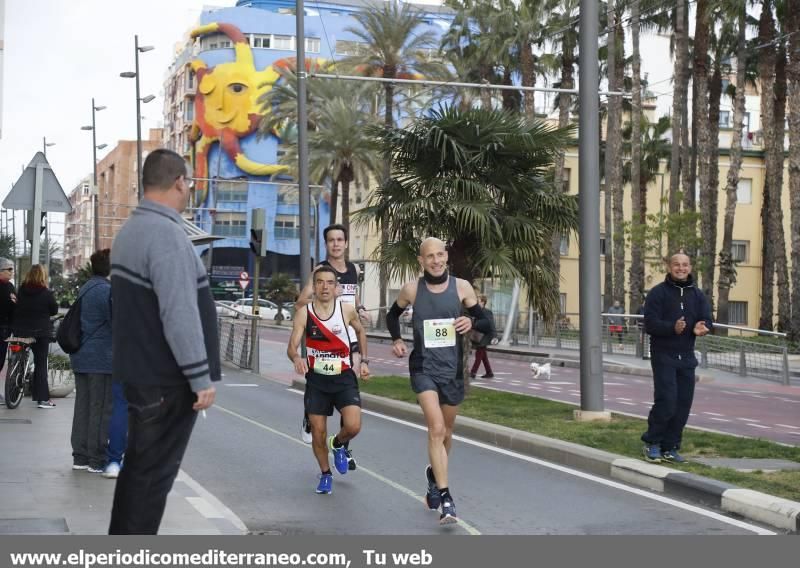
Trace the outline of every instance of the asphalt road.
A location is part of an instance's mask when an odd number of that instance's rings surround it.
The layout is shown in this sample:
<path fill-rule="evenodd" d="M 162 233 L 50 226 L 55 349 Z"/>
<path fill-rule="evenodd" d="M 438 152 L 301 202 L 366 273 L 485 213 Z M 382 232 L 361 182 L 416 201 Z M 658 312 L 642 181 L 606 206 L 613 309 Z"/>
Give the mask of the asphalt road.
<path fill-rule="evenodd" d="M 216 405 L 198 423 L 182 467 L 242 519 L 251 532 L 273 534 L 691 534 L 751 534 L 764 529 L 643 490 L 475 442 L 456 439 L 451 457 L 451 487 L 462 523 L 445 527 L 438 526 L 438 514 L 427 510 L 423 502 L 426 435 L 420 427 L 373 413 L 365 413 L 362 432 L 352 445 L 360 469 L 343 476 L 334 473 L 333 495 L 315 495 L 318 470 L 310 448 L 298 439 L 303 397 L 286 384 L 293 376 L 285 351 L 285 341 L 262 340 L 264 369 L 279 380 L 273 381 L 226 368 Z M 333 429 L 339 419 L 329 421 Z"/>
<path fill-rule="evenodd" d="M 800 387 L 779 385 L 765 380 L 752 379 L 749 383 L 726 384 L 721 382 L 701 383 L 697 385 L 689 426 L 800 446 Z M 553 367 L 550 381 L 532 380 L 528 362 L 490 353 L 495 379 L 481 379 L 482 369 L 473 385 L 526 394 L 576 405 L 580 403 L 580 369 Z M 604 372 L 605 405 L 607 410 L 646 418 L 652 404 L 652 381 L 646 377 Z M 375 375 L 408 375 L 408 360 L 395 358 L 386 342 L 371 341 L 369 345 L 370 371 Z M 262 350 L 262 370 L 270 370 L 271 361 L 275 356 L 267 345 L 285 343 L 288 339 L 288 330 L 261 328 Z"/>

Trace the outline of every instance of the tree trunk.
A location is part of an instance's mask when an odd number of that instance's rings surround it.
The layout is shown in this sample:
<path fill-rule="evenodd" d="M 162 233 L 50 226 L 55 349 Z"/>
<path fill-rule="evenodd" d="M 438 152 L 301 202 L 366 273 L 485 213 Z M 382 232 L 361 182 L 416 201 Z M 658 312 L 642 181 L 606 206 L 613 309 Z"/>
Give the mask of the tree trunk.
<path fill-rule="evenodd" d="M 481 88 L 480 93 L 481 107 L 489 110 L 493 108 L 492 101 L 493 91 L 487 88 Z M 488 65 L 482 63 L 479 67 L 479 73 L 481 81 L 487 84 L 490 83 L 493 75 L 492 68 Z"/>
<path fill-rule="evenodd" d="M 532 46 L 530 41 L 524 41 L 521 47 L 520 60 L 522 86 L 534 87 L 536 82 L 535 63 L 535 59 L 533 53 Z M 535 118 L 535 99 L 533 91 L 526 91 L 522 94 L 524 105 L 524 113 L 527 118 L 531 120 Z"/>
<path fill-rule="evenodd" d="M 684 200 L 684 208 L 692 212 L 696 212 L 697 184 L 697 142 L 698 138 L 697 131 L 697 122 L 694 118 L 690 121 L 689 116 L 688 93 L 688 79 L 693 76 L 692 58 L 689 51 L 689 40 L 684 45 L 678 48 L 686 52 L 684 60 L 686 65 L 684 90 L 687 97 L 683 105 L 683 130 L 681 134 L 681 184 Z M 684 28 L 688 35 L 690 10 L 688 1 L 684 13 Z M 692 81 L 692 101 L 696 100 L 696 82 Z M 698 251 L 694 251 L 696 255 Z"/>
<path fill-rule="evenodd" d="M 571 32 L 566 32 L 562 38 L 561 73 L 561 87 L 565 89 L 571 89 L 573 85 L 574 50 Z M 564 186 L 564 166 L 565 154 L 563 150 L 556 155 L 554 169 L 554 181 L 556 188 L 568 191 Z M 570 97 L 563 96 L 559 97 L 559 128 L 565 128 L 569 125 L 570 117 L 570 107 L 571 101 Z M 553 238 L 552 248 L 553 268 L 556 274 L 560 274 L 560 256 L 561 234 L 556 234 Z M 559 294 L 560 292 L 560 277 L 559 279 Z M 528 93 L 526 93 L 526 101 Z"/>
<path fill-rule="evenodd" d="M 787 67 L 789 107 L 789 185 L 791 220 L 791 251 L 792 309 L 790 339 L 795 342 L 800 342 L 800 0 L 788 0 L 787 11 L 788 15 L 786 32 L 789 37 L 789 58 Z"/>
<path fill-rule="evenodd" d="M 742 164 L 742 132 L 745 109 L 746 7 L 744 2 L 739 9 L 738 26 L 736 88 L 734 102 L 733 129 L 730 154 L 730 164 L 727 176 L 726 195 L 726 202 L 722 245 L 719 254 L 719 276 L 718 287 L 717 320 L 722 323 L 729 323 L 729 298 L 730 290 L 736 282 L 736 271 L 732 256 L 732 240 L 737 200 L 737 194 L 740 172 Z"/>
<path fill-rule="evenodd" d="M 618 133 L 616 127 L 616 97 L 609 97 L 607 102 L 605 164 L 604 216 L 605 234 L 604 285 L 603 310 L 612 304 L 613 288 L 614 281 L 613 274 L 614 267 L 613 258 L 613 231 L 612 208 L 614 148 L 614 138 Z M 610 31 L 607 35 L 608 39 L 607 60 L 608 91 L 616 91 L 616 54 L 615 43 L 616 39 L 614 7 L 614 0 L 607 0 L 607 27 Z"/>
<path fill-rule="evenodd" d="M 669 195 L 669 214 L 672 215 L 680 211 L 680 195 L 681 151 L 679 142 L 681 138 L 681 126 L 684 107 L 687 103 L 688 93 L 687 94 L 688 76 L 686 67 L 688 55 L 687 38 L 685 23 L 685 14 L 686 4 L 685 0 L 677 0 L 675 21 L 674 40 L 676 47 L 676 53 L 674 65 L 674 79 L 672 117 L 672 130 L 671 165 Z M 670 233 L 668 243 L 668 256 L 673 253 L 676 246 L 675 237 Z"/>
<path fill-rule="evenodd" d="M 785 50 L 782 45 L 778 50 L 774 78 L 775 76 L 774 141 L 772 150 L 773 158 L 773 166 L 771 187 L 775 188 L 772 194 L 770 223 L 774 236 L 776 280 L 778 299 L 778 331 L 788 332 L 790 328 L 792 305 L 790 300 L 791 296 L 784 229 L 782 200 L 784 158 L 784 129 L 786 109 L 787 88 L 786 81 L 786 55 Z"/>
<path fill-rule="evenodd" d="M 519 103 L 520 95 L 520 91 L 504 89 L 501 95 L 503 105 L 503 109 L 513 112 L 518 112 L 520 107 Z M 513 86 L 512 71 L 510 66 L 505 66 L 503 73 L 502 85 Z"/>
<path fill-rule="evenodd" d="M 331 225 L 336 224 L 338 208 L 339 192 L 339 177 L 332 183 L 331 193 L 331 197 L 329 217 L 329 224 Z"/>
<path fill-rule="evenodd" d="M 346 167 L 341 171 L 339 178 L 341 182 L 342 189 L 341 192 L 342 214 L 342 224 L 345 228 L 345 234 L 349 236 L 350 234 L 350 219 L 349 221 L 350 209 L 349 205 L 350 197 L 350 184 L 354 178 L 352 169 L 350 167 Z M 345 249 L 345 261 L 349 260 L 349 247 Z"/>
<path fill-rule="evenodd" d="M 693 69 L 697 95 L 694 101 L 694 116 L 697 127 L 698 165 L 698 181 L 700 189 L 701 237 L 703 243 L 711 242 L 711 232 L 716 231 L 716 227 L 711 224 L 711 209 L 713 200 L 710 194 L 710 141 L 708 78 L 709 24 L 710 16 L 709 0 L 697 0 L 696 7 L 694 58 Z M 704 291 L 713 280 L 714 260 L 713 248 L 710 259 L 705 253 L 707 247 L 703 244 L 704 253 L 699 264 L 702 287 Z"/>
<path fill-rule="evenodd" d="M 771 240 L 774 236 L 774 232 L 770 226 L 772 222 L 773 194 L 776 191 L 772 184 L 774 180 L 772 173 L 774 155 L 771 151 L 774 145 L 774 77 L 776 58 L 773 42 L 775 33 L 775 24 L 772 14 L 772 0 L 763 0 L 759 26 L 758 44 L 762 47 L 758 59 L 758 69 L 761 93 L 761 121 L 764 144 L 766 167 L 761 215 L 763 248 L 762 253 L 762 292 L 759 323 L 759 328 L 772 330 L 774 325 L 774 298 L 775 242 Z"/>
<path fill-rule="evenodd" d="M 640 33 L 640 9 L 639 2 L 632 2 L 631 7 L 632 60 L 633 83 L 632 81 L 631 146 L 631 253 L 629 309 L 631 313 L 635 313 L 641 305 L 644 285 L 644 257 L 642 249 L 643 244 L 640 239 L 642 202 L 646 202 L 646 195 L 642 194 L 641 187 L 642 134 L 641 129 L 642 117 L 641 86 Z"/>
<path fill-rule="evenodd" d="M 706 261 L 707 271 L 706 277 L 703 282 L 702 288 L 712 306 L 712 312 L 714 305 L 715 264 L 717 240 L 719 198 L 719 120 L 722 88 L 721 63 L 717 57 L 714 66 L 714 71 L 709 86 L 709 105 L 708 126 L 709 130 L 708 159 L 709 173 L 708 190 L 706 195 L 707 201 L 703 206 L 701 221 L 709 224 L 701 229 L 704 237 L 700 247 L 700 253 Z"/>
<path fill-rule="evenodd" d="M 624 190 L 622 176 L 622 135 L 622 101 L 620 97 L 614 97 L 616 107 L 616 127 L 617 133 L 614 137 L 613 162 L 613 193 L 613 236 L 614 252 L 613 256 L 614 266 L 614 299 L 620 301 L 624 308 L 625 300 L 625 246 L 624 223 Z M 615 41 L 617 52 L 615 72 L 617 76 L 615 83 L 620 90 L 624 84 L 625 59 L 624 52 L 625 38 L 621 18 L 617 22 L 615 28 Z"/>
<path fill-rule="evenodd" d="M 379 329 L 384 329 L 386 318 L 388 297 L 388 286 L 389 280 L 388 271 L 383 262 L 381 262 L 379 268 L 379 308 L 377 325 Z M 385 83 L 385 112 L 384 123 L 387 128 L 393 127 L 393 107 L 394 87 L 392 83 Z M 390 238 L 388 227 L 388 218 L 385 216 L 380 222 L 381 240 L 381 246 L 387 246 Z M 387 183 L 391 175 L 391 157 L 388 155 L 383 164 L 383 182 Z M 395 77 L 394 68 L 384 68 L 384 77 Z"/>

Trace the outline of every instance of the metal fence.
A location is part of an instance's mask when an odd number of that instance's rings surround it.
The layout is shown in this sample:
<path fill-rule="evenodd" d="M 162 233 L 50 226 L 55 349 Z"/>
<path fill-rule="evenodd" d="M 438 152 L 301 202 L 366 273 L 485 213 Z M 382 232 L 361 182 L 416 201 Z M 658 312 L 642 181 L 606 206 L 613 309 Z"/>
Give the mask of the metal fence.
<path fill-rule="evenodd" d="M 759 377 L 789 385 L 792 374 L 789 365 L 789 346 L 784 334 L 736 326 L 715 324 L 716 333 L 699 338 L 696 343 L 696 353 L 701 368 L 717 369 L 745 376 Z M 534 350 L 545 348 L 572 350 L 580 350 L 579 313 L 563 314 L 556 322 L 548 323 L 529 313 L 520 312 L 514 315 L 509 342 L 512 346 L 530 348 Z M 649 359 L 649 337 L 643 330 L 643 316 L 636 314 L 602 314 L 602 334 L 603 350 L 607 356 L 624 355 Z M 509 314 L 494 313 L 498 337 L 502 337 Z M 404 334 L 411 333 L 409 314 L 402 314 L 401 319 L 401 329 Z M 377 314 L 371 310 L 372 330 L 383 331 L 376 326 Z M 726 335 L 721 335 L 719 330 L 725 330 Z M 763 339 L 766 335 L 773 339 Z"/>
<path fill-rule="evenodd" d="M 253 370 L 253 351 L 258 342 L 253 340 L 250 321 L 242 321 L 236 320 L 230 317 L 219 317 L 218 322 L 220 345 L 220 352 L 222 360 L 229 362 L 243 369 Z"/>

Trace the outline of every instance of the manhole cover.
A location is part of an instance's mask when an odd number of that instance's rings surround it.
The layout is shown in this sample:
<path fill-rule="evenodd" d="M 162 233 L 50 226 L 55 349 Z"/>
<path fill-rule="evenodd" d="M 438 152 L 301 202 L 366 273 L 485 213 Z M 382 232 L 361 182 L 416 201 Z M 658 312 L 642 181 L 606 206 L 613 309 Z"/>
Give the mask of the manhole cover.
<path fill-rule="evenodd" d="M 15 418 L 0 418 L 0 423 L 7 424 L 32 424 L 31 420 L 27 419 Z"/>
<path fill-rule="evenodd" d="M 742 472 L 750 472 L 757 471 L 772 472 L 784 470 L 800 470 L 800 462 L 778 459 L 760 459 L 738 458 L 694 458 L 691 460 L 711 467 L 720 468 L 730 468 Z"/>
<path fill-rule="evenodd" d="M 6 519 L 0 518 L 0 535 L 23 534 L 57 534 L 69 532 L 65 518 L 32 518 Z"/>

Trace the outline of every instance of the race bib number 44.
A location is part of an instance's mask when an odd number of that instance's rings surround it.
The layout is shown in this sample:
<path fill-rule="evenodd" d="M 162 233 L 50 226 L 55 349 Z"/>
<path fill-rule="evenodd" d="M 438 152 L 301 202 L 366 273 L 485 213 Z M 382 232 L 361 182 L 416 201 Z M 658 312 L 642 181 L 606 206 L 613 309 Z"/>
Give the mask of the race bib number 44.
<path fill-rule="evenodd" d="M 314 367 L 313 369 L 315 373 L 325 375 L 337 375 L 341 374 L 342 366 L 341 358 L 335 357 L 324 357 L 316 356 L 314 362 Z"/>
<path fill-rule="evenodd" d="M 453 317 L 446 319 L 440 319 L 424 320 L 424 343 L 426 348 L 433 348 L 452 347 L 456 345 L 456 335 Z"/>

